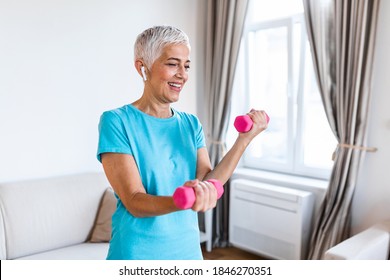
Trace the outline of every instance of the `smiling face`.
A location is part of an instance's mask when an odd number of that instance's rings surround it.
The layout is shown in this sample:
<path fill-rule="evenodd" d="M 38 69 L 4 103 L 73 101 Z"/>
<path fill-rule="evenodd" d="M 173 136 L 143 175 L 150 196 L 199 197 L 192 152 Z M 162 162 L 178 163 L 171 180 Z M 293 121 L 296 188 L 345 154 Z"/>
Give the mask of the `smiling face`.
<path fill-rule="evenodd" d="M 180 93 L 188 79 L 188 72 L 190 65 L 190 61 L 189 57 L 190 53 L 188 46 L 180 44 L 171 44 L 164 47 L 160 57 L 156 59 L 151 68 L 147 73 L 148 79 L 145 85 L 145 90 L 148 95 L 162 103 L 170 103 L 178 101 Z"/>

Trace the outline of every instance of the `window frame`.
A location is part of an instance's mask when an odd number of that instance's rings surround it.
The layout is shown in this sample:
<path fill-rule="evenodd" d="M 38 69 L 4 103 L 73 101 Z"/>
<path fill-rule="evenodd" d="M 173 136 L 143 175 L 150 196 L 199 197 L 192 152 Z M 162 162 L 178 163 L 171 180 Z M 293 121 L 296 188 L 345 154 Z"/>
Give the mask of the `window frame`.
<path fill-rule="evenodd" d="M 305 64 L 306 60 L 306 53 L 308 45 L 304 15 L 301 13 L 278 19 L 268 20 L 263 22 L 247 23 L 244 29 L 242 44 L 241 46 L 244 51 L 244 68 L 245 78 L 244 82 L 245 94 L 245 99 L 244 104 L 248 109 L 250 106 L 249 101 L 250 97 L 249 86 L 250 81 L 249 74 L 250 63 L 249 50 L 249 33 L 258 31 L 281 27 L 286 27 L 287 33 L 287 52 L 288 74 L 286 96 L 287 94 L 287 153 L 286 155 L 287 159 L 286 163 L 280 163 L 272 162 L 259 158 L 251 157 L 249 152 L 245 152 L 242 159 L 242 164 L 244 168 L 249 168 L 258 169 L 301 176 L 310 177 L 321 179 L 328 179 L 332 169 L 319 168 L 311 167 L 304 164 L 304 145 L 303 141 L 304 125 L 304 108 L 305 104 L 304 89 L 304 81 L 306 68 Z M 294 38 L 296 30 L 295 25 L 300 23 L 300 47 L 299 61 L 294 62 Z M 297 73 L 294 73 L 294 63 L 298 63 Z"/>

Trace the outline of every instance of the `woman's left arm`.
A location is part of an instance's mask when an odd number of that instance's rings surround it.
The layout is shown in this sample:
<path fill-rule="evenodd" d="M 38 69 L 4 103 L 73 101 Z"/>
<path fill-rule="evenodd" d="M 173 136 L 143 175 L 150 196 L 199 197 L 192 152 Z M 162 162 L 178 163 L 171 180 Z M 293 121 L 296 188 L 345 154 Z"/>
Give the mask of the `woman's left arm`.
<path fill-rule="evenodd" d="M 264 111 L 258 111 L 252 110 L 248 114 L 251 118 L 253 122 L 253 125 L 251 130 L 245 133 L 239 133 L 239 134 L 233 146 L 222 159 L 213 170 L 212 170 L 208 152 L 206 148 L 202 148 L 198 150 L 197 171 L 197 179 L 203 181 L 209 179 L 218 179 L 224 185 L 232 175 L 239 162 L 240 159 L 247 147 L 253 139 L 255 137 L 267 128 L 267 120 L 266 115 Z"/>

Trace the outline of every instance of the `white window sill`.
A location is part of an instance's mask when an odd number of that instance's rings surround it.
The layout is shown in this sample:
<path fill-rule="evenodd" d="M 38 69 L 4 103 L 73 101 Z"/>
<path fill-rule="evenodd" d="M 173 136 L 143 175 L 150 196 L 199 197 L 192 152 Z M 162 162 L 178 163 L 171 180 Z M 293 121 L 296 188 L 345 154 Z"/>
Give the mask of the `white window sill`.
<path fill-rule="evenodd" d="M 317 179 L 305 177 L 273 172 L 261 170 L 246 168 L 237 168 L 233 174 L 231 179 L 245 178 L 246 179 L 268 183 L 297 189 L 301 189 L 320 193 L 325 192 L 328 186 L 328 181 L 326 180 Z"/>

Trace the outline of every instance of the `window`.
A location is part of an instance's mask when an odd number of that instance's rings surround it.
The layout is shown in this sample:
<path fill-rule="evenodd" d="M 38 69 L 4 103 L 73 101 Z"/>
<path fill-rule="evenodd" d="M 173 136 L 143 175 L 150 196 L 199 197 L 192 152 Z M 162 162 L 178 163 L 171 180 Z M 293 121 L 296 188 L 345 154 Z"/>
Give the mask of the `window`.
<path fill-rule="evenodd" d="M 253 108 L 265 110 L 270 117 L 270 123 L 268 129 L 259 137 L 255 138 L 245 153 L 242 162 L 245 167 L 261 169 L 312 177 L 323 178 L 328 178 L 333 163 L 331 157 L 336 145 L 336 140 L 330 128 L 324 111 L 320 94 L 317 87 L 311 56 L 309 43 L 306 34 L 303 11 L 301 0 L 280 0 L 276 1 L 252 0 L 250 6 L 240 52 L 235 84 L 232 114 L 232 122 L 236 115 L 243 114 Z M 235 132 L 229 131 L 228 136 Z"/>

